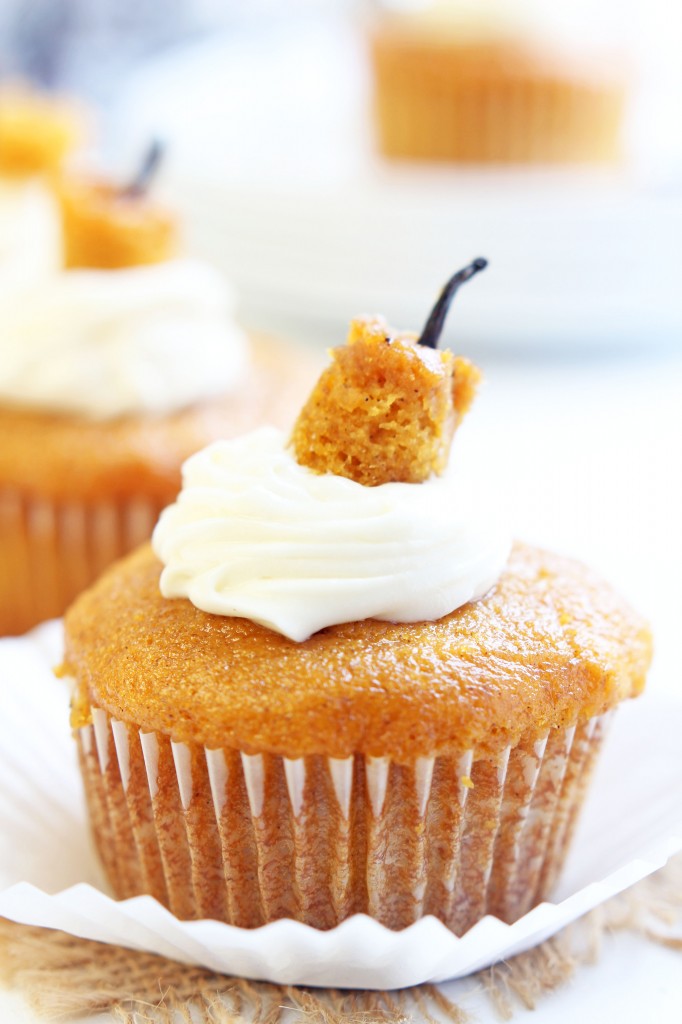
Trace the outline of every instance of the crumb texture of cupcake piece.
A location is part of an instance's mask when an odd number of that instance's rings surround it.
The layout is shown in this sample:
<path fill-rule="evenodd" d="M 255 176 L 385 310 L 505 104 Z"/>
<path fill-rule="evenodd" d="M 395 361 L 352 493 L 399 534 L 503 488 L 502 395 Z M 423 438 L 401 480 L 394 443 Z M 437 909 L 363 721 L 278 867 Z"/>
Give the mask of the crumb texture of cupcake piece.
<path fill-rule="evenodd" d="M 299 644 L 249 620 L 203 613 L 186 600 L 164 600 L 159 591 L 160 564 L 147 545 L 120 563 L 77 600 L 66 616 L 66 663 L 88 702 L 145 731 L 159 731 L 178 741 L 296 758 L 316 754 L 341 758 L 360 753 L 409 764 L 422 755 L 458 754 L 472 748 L 481 756 L 495 757 L 525 736 L 530 741 L 598 715 L 642 690 L 651 655 L 651 637 L 645 622 L 606 583 L 577 562 L 518 544 L 496 587 L 483 599 L 463 606 L 438 621 L 401 624 L 369 619 L 326 628 Z"/>
<path fill-rule="evenodd" d="M 346 345 L 331 350 L 332 364 L 325 370 L 295 423 L 291 441 L 297 461 L 319 473 L 332 473 L 371 487 L 387 482 L 419 483 L 444 471 L 455 429 L 471 404 L 481 374 L 467 359 L 419 345 L 414 335 L 394 332 L 380 317 L 353 320 Z"/>

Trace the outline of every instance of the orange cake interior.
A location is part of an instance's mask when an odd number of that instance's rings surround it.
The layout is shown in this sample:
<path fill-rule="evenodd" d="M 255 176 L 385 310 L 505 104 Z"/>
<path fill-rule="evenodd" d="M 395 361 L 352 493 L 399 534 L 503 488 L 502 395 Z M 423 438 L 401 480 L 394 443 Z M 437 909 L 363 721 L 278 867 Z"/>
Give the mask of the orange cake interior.
<path fill-rule="evenodd" d="M 480 375 L 476 367 L 465 358 L 417 344 L 416 335 L 396 332 L 381 318 L 359 318 L 352 322 L 347 344 L 331 351 L 332 364 L 324 371 L 296 422 L 291 441 L 298 462 L 315 470 L 348 477 L 369 487 L 387 481 L 418 483 L 445 469 L 454 431 L 471 404 Z"/>

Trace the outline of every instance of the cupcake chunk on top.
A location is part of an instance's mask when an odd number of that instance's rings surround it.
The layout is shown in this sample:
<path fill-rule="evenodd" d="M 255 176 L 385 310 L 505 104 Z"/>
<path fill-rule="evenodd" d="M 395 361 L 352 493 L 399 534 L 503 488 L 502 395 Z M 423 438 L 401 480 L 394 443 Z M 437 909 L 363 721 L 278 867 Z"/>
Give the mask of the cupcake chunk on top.
<path fill-rule="evenodd" d="M 70 269 L 83 268 L 113 270 L 159 263 L 176 256 L 179 248 L 177 220 L 173 213 L 144 194 L 131 196 L 110 182 L 76 175 L 64 176 L 60 179 L 58 192 L 63 228 L 65 266 Z"/>
<path fill-rule="evenodd" d="M 445 471 L 454 432 L 472 403 L 481 374 L 470 361 L 447 352 L 418 345 L 416 335 L 392 330 L 380 316 L 353 319 L 346 345 L 331 350 L 332 363 L 323 373 L 294 425 L 291 442 L 297 461 L 319 473 L 331 473 L 349 478 L 369 487 L 388 482 L 418 483 Z"/>

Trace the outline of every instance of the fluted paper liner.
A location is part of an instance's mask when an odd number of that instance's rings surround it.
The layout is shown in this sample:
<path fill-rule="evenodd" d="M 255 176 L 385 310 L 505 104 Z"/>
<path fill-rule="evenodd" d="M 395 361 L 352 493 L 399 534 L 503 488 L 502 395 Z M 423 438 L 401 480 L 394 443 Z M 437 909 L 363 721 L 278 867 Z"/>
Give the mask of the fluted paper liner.
<path fill-rule="evenodd" d="M 296 759 L 174 742 L 161 733 L 143 732 L 94 708 L 93 722 L 78 731 L 79 756 L 96 844 L 113 890 L 121 899 L 149 892 L 181 918 L 212 918 L 242 927 L 255 927 L 284 916 L 318 928 L 331 928 L 355 913 L 366 913 L 393 930 L 406 927 L 427 914 L 434 914 L 459 936 L 489 912 L 511 924 L 547 895 L 556 881 L 609 714 L 505 750 L 493 762 L 466 751 L 458 757 L 420 757 L 411 765 L 396 764 L 390 757 L 352 757 L 341 759 L 313 756 Z"/>
<path fill-rule="evenodd" d="M 564 843 L 574 826 L 569 790 L 581 787 L 604 724 L 598 720 L 534 746 L 519 746 L 494 765 L 478 760 L 425 759 L 406 769 L 388 759 L 341 761 L 307 758 L 302 762 L 193 748 L 113 723 L 102 711 L 80 741 L 104 861 L 129 893 L 148 887 L 181 915 L 223 912 L 245 928 L 210 920 L 183 921 L 149 895 L 115 902 L 103 891 L 95 859 L 88 850 L 72 741 L 67 724 L 68 691 L 49 671 L 60 659 L 60 626 L 49 623 L 26 638 L 0 641 L 0 674 L 4 697 L 0 753 L 0 915 L 98 940 L 148 950 L 229 973 L 286 983 L 384 989 L 461 976 L 541 941 L 584 912 L 656 868 L 682 846 L 679 798 L 682 776 L 678 739 L 682 722 L 682 702 L 635 701 L 621 709 L 590 794 L 557 904 L 542 903 L 524 914 L 525 907 L 552 884 Z M 356 909 L 358 863 L 366 873 L 371 913 L 389 921 L 426 915 L 397 932 L 357 912 L 338 927 L 319 930 L 286 918 L 258 928 L 258 913 L 298 913 L 327 926 L 330 905 L 338 915 Z M 487 915 L 459 938 L 427 912 L 437 902 L 447 906 L 452 924 L 462 930 L 480 912 L 523 915 L 512 925 Z M 327 865 L 316 843 L 310 811 L 320 792 L 331 808 L 322 852 L 335 852 Z M 475 826 L 494 820 L 493 836 L 475 842 Z M 364 856 L 359 858 L 354 834 L 364 821 Z M 444 846 L 438 840 L 438 825 L 450 838 Z M 458 800 L 439 800 L 456 791 Z"/>
<path fill-rule="evenodd" d="M 22 633 L 39 622 L 62 614 L 75 597 L 99 576 L 105 568 L 149 538 L 164 503 L 139 496 L 109 500 L 77 501 L 59 501 L 26 493 L 16 488 L 0 487 L 0 564 L 3 570 L 0 580 L 0 633 Z"/>

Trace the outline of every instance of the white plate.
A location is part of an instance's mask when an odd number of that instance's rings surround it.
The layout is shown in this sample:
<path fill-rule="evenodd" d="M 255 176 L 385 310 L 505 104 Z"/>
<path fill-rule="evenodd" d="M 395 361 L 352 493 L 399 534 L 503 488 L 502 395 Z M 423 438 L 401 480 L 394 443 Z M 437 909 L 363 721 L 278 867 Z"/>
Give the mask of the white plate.
<path fill-rule="evenodd" d="M 80 784 L 68 722 L 68 692 L 49 670 L 60 658 L 60 623 L 49 623 L 23 638 L 0 640 L 0 685 L 3 696 L 0 740 L 0 914 L 12 920 L 63 930 L 78 936 L 149 951 L 232 974 L 290 984 L 386 989 L 460 977 L 540 942 L 599 903 L 661 867 L 672 854 L 682 849 L 682 759 L 678 742 L 682 726 L 682 701 L 647 698 L 622 708 L 615 721 L 555 903 L 542 904 L 511 926 L 487 917 L 459 939 L 431 916 L 400 932 L 392 932 L 361 914 L 326 933 L 285 919 L 254 930 L 239 929 L 214 921 L 181 922 L 148 896 L 117 902 L 107 896 L 87 836 Z"/>
<path fill-rule="evenodd" d="M 682 198 L 641 191 L 617 179 L 537 172 L 437 172 L 421 168 L 411 172 L 374 169 L 340 187 L 254 187 L 216 183 L 211 176 L 178 182 L 175 191 L 191 222 L 194 246 L 222 266 L 240 292 L 244 318 L 259 327 L 290 326 L 341 343 L 352 315 L 381 312 L 397 327 L 419 331 L 445 279 L 476 256 L 487 256 L 491 267 L 456 298 L 445 336 L 461 350 L 487 349 L 566 351 L 678 345 L 682 329 L 682 310 L 676 276 L 682 254 Z"/>

